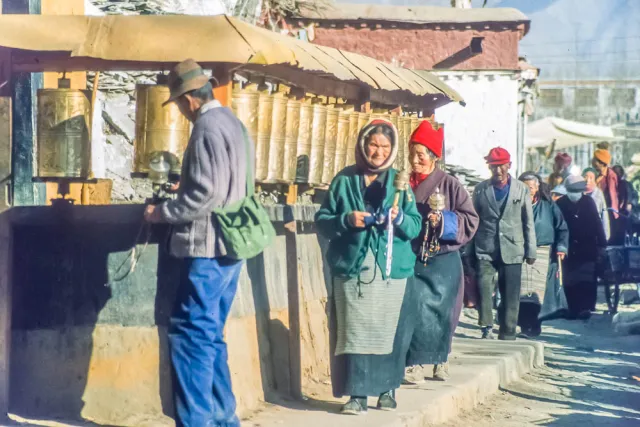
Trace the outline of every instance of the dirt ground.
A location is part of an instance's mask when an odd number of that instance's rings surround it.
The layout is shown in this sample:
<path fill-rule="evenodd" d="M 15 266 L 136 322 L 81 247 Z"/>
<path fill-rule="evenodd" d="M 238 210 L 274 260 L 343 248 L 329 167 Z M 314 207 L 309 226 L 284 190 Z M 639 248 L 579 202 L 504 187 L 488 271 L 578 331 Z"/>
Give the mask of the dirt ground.
<path fill-rule="evenodd" d="M 616 336 L 611 325 L 611 316 L 601 313 L 606 307 L 601 305 L 599 314 L 595 315 L 588 321 L 573 321 L 561 320 L 545 323 L 542 334 L 538 339 L 545 343 L 545 366 L 492 397 L 471 412 L 466 413 L 439 427 L 515 427 L 519 426 L 602 427 L 640 426 L 640 336 Z M 621 310 L 640 310 L 640 306 L 636 305 Z"/>

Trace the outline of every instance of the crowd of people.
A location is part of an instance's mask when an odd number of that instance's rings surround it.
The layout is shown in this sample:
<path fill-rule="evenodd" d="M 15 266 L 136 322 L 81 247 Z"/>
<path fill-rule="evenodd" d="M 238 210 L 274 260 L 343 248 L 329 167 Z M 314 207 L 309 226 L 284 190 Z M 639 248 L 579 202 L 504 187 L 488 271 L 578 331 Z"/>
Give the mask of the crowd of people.
<path fill-rule="evenodd" d="M 400 385 L 426 379 L 422 365 L 434 365 L 427 378 L 445 382 L 449 376 L 448 355 L 469 282 L 473 283 L 481 339 L 495 339 L 495 323 L 499 340 L 515 340 L 518 334 L 530 338 L 541 334 L 543 321 L 558 318 L 587 319 L 596 308 L 597 275 L 607 245 L 622 245 L 629 228 L 628 218 L 633 204 L 633 189 L 625 183 L 622 169 L 611 165 L 611 154 L 605 149 L 596 149 L 591 166 L 580 175 L 570 174 L 572 159 L 566 152 L 556 155 L 553 172 L 545 182 L 536 172 L 525 172 L 516 180 L 511 175 L 511 153 L 500 147 L 493 148 L 485 158 L 492 177 L 476 186 L 471 196 L 458 180 L 439 167 L 443 149 L 443 128 L 434 129 L 429 121 L 423 121 L 411 136 L 408 148 L 412 169 L 406 191 L 397 190 L 398 171 L 392 168 L 398 152 L 398 134 L 393 124 L 377 118 L 361 129 L 356 146 L 356 164 L 343 169 L 335 178 L 316 217 L 318 231 L 330 240 L 327 258 L 332 280 L 332 381 L 335 397 L 349 397 L 341 413 L 356 415 L 366 413 L 368 396 L 378 396 L 377 409 L 392 410 L 397 406 L 395 391 Z M 545 297 L 532 312 L 530 283 L 541 283 Z"/>

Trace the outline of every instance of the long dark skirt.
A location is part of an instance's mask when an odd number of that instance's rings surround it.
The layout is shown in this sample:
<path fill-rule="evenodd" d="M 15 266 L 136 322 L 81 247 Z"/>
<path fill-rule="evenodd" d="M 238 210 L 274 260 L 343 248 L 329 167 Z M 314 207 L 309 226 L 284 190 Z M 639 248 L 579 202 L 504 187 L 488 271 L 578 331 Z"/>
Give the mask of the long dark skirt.
<path fill-rule="evenodd" d="M 569 308 L 569 313 L 573 316 L 577 315 L 581 312 L 595 310 L 597 295 L 596 270 L 596 266 L 595 262 L 586 262 L 582 263 L 565 261 L 563 264 L 564 272 L 564 289 Z"/>
<path fill-rule="evenodd" d="M 333 393 L 335 397 L 350 396 L 378 396 L 385 392 L 399 388 L 404 377 L 405 361 L 415 324 L 416 310 L 415 300 L 408 282 L 407 284 L 397 327 L 392 353 L 384 355 L 348 354 L 336 356 L 335 351 L 337 336 L 335 309 L 335 305 L 331 299 L 331 311 L 329 323 L 330 335 L 331 363 L 331 374 Z"/>
<path fill-rule="evenodd" d="M 407 366 L 422 364 L 438 364 L 446 362 L 451 349 L 451 341 L 458 323 L 463 299 L 463 271 L 459 251 L 455 251 L 430 258 L 426 266 L 420 260 L 416 264 L 413 278 L 409 279 L 407 287 L 412 288 L 417 304 L 417 315 L 416 324 L 407 358 Z"/>

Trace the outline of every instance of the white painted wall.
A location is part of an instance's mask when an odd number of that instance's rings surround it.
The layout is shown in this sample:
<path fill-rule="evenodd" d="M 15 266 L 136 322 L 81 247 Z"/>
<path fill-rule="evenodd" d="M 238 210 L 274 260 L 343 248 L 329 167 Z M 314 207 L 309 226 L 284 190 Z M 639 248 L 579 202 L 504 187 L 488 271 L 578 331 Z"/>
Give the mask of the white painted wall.
<path fill-rule="evenodd" d="M 436 120 L 445 125 L 445 148 L 446 162 L 473 170 L 483 177 L 488 177 L 489 173 L 484 158 L 492 147 L 500 146 L 508 150 L 512 157 L 514 165 L 511 175 L 516 175 L 517 133 L 518 112 L 517 108 L 518 94 L 517 72 L 491 71 L 461 71 L 459 72 L 436 72 L 447 84 L 459 92 L 466 103 L 465 107 L 458 104 L 451 103 L 436 110 Z"/>

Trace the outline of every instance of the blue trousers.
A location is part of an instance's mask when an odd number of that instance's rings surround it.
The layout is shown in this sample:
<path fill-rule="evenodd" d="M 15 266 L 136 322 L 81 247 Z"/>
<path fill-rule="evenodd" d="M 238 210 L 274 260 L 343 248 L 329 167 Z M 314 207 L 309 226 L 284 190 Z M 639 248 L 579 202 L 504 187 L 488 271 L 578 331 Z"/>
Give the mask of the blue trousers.
<path fill-rule="evenodd" d="M 223 339 L 223 329 L 236 292 L 242 262 L 220 258 L 188 258 L 183 260 L 177 297 L 170 322 L 169 333 L 172 363 L 175 376 L 174 388 L 176 412 L 176 426 L 181 427 L 240 427 L 240 422 L 235 414 L 236 403 L 232 388 L 228 360 L 227 346 Z"/>

